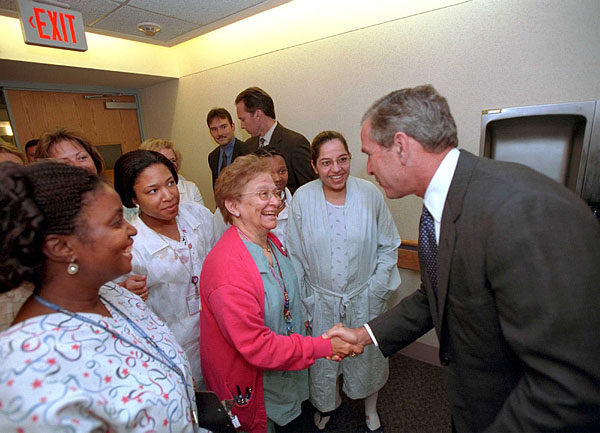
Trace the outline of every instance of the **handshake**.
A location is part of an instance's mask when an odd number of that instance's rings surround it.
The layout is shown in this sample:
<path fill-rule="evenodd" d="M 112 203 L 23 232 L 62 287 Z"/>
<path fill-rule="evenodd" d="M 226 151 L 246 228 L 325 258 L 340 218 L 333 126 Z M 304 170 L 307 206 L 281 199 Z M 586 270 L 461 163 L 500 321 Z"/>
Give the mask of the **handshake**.
<path fill-rule="evenodd" d="M 339 362 L 348 356 L 353 357 L 364 352 L 364 346 L 373 343 L 365 327 L 357 328 L 346 328 L 343 324 L 338 323 L 322 335 L 322 338 L 331 340 L 333 354 L 326 359 Z"/>

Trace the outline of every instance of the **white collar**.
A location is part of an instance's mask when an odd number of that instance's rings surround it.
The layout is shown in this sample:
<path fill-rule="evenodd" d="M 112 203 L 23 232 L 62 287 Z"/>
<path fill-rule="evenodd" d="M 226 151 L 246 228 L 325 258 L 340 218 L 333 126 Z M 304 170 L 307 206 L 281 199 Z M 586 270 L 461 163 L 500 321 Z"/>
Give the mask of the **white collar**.
<path fill-rule="evenodd" d="M 279 122 L 275 121 L 269 130 L 262 136 L 259 138 L 264 138 L 264 146 L 265 146 L 269 145 L 273 134 L 274 130 L 278 123 Z"/>
<path fill-rule="evenodd" d="M 432 216 L 436 223 L 440 224 L 446 199 L 453 176 L 459 159 L 460 153 L 455 147 L 449 151 L 440 164 L 429 184 L 425 193 L 424 200 L 424 204 Z"/>

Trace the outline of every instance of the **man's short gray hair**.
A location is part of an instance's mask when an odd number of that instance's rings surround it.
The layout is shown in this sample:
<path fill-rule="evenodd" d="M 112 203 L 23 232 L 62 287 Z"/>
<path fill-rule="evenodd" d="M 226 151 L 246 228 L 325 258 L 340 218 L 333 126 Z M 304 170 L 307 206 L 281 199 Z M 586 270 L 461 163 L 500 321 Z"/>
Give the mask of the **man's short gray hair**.
<path fill-rule="evenodd" d="M 427 151 L 437 153 L 449 147 L 456 147 L 458 143 L 456 125 L 447 102 L 430 84 L 416 87 L 403 89 L 392 92 L 378 100 L 370 107 L 364 115 L 361 122 L 370 121 L 370 138 L 383 147 L 391 147 L 395 133 L 401 131 L 420 142 Z"/>

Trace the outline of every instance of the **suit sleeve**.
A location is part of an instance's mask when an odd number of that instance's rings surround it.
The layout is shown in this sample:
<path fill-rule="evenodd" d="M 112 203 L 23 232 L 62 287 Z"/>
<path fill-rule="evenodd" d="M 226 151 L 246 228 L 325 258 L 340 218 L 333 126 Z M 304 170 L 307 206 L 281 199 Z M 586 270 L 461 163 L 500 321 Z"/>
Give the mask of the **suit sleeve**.
<path fill-rule="evenodd" d="M 429 331 L 433 326 L 428 299 L 423 287 L 405 298 L 395 307 L 372 320 L 368 322 L 369 326 L 378 342 L 379 347 L 384 356 L 389 357 Z"/>
<path fill-rule="evenodd" d="M 583 203 L 552 198 L 548 199 L 539 193 L 526 199 L 513 199 L 496 212 L 486 247 L 486 264 L 489 280 L 495 297 L 501 329 L 507 342 L 522 363 L 522 374 L 488 431 L 580 431 L 597 430 L 600 421 L 600 341 L 597 336 L 600 325 L 600 298 L 597 285 L 600 280 L 600 226 Z"/>
<path fill-rule="evenodd" d="M 298 135 L 292 146 L 291 161 L 286 161 L 289 165 L 294 177 L 293 181 L 287 184 L 293 194 L 297 188 L 310 181 L 314 180 L 316 176 L 310 162 L 310 145 L 307 139 L 303 135 Z"/>

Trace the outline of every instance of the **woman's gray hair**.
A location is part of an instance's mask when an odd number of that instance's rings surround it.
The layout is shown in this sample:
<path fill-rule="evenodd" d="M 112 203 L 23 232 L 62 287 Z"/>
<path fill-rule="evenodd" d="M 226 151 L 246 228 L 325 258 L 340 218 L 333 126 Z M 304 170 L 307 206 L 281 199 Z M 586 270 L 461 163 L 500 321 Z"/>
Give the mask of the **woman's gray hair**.
<path fill-rule="evenodd" d="M 423 85 L 418 87 L 402 89 L 392 92 L 378 100 L 370 107 L 364 115 L 361 122 L 370 121 L 370 138 L 383 147 L 391 147 L 395 133 L 401 131 L 420 142 L 427 151 L 437 153 L 449 147 L 457 147 L 458 143 L 456 125 L 446 99 L 437 93 L 432 85 Z"/>

